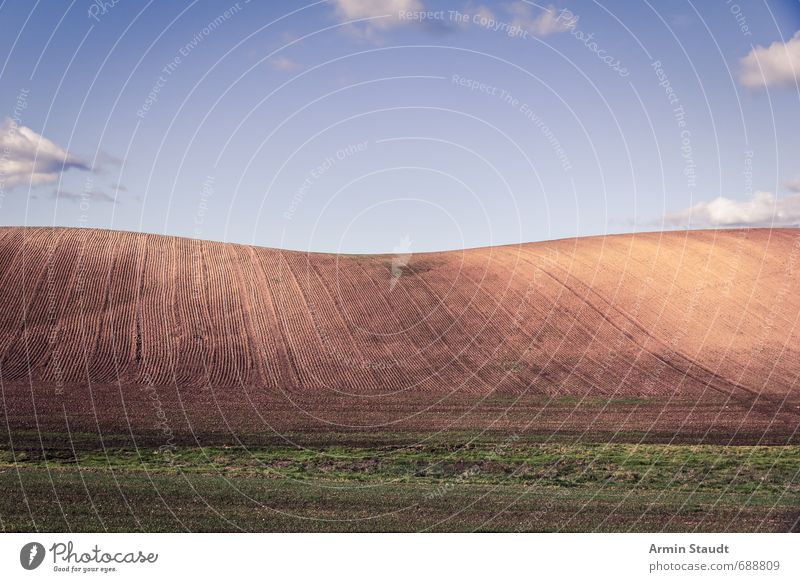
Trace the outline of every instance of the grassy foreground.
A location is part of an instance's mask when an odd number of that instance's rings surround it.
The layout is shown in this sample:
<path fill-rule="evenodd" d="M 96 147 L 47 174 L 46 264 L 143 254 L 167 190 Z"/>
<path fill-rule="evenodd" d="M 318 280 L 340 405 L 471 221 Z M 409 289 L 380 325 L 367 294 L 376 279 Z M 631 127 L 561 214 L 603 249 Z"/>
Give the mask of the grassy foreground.
<path fill-rule="evenodd" d="M 0 525 L 4 531 L 635 531 L 788 531 L 796 528 L 800 512 L 800 446 L 643 445 L 529 442 L 512 435 L 502 440 L 464 445 L 433 444 L 398 447 L 327 446 L 307 449 L 287 446 L 231 447 L 182 447 L 166 449 L 48 450 L 0 448 Z"/>

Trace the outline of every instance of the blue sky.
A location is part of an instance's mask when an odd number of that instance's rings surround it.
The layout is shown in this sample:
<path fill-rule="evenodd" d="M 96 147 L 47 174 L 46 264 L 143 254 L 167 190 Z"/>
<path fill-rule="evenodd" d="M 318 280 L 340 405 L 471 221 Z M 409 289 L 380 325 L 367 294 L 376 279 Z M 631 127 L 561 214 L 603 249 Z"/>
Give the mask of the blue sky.
<path fill-rule="evenodd" d="M 337 252 L 424 251 L 665 228 L 789 225 L 800 223 L 800 90 L 800 2 L 777 2 L 496 2 L 419 0 L 291 2 L 4 2 L 0 9 L 0 224 L 85 226 L 160 233 L 296 249 Z"/>

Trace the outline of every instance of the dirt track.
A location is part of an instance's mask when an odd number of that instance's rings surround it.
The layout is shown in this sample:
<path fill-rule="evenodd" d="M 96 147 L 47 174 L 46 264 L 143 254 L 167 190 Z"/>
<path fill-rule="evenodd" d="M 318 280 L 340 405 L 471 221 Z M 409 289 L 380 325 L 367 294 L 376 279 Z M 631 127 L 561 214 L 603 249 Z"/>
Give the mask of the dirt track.
<path fill-rule="evenodd" d="M 142 234 L 77 229 L 3 228 L 0 232 L 0 370 L 4 398 L 0 420 L 14 430 L 70 431 L 157 434 L 166 425 L 175 434 L 233 435 L 293 431 L 376 431 L 499 430 L 583 433 L 646 432 L 663 438 L 710 435 L 712 439 L 791 440 L 800 422 L 800 230 L 773 229 L 679 232 L 599 237 L 411 256 L 407 262 L 388 256 L 342 256 L 301 253 Z"/>

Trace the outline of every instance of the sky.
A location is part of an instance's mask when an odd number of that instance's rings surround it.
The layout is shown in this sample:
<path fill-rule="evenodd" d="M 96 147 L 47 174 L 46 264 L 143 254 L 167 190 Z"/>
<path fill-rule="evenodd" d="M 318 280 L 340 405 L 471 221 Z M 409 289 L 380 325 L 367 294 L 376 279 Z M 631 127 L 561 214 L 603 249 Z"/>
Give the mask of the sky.
<path fill-rule="evenodd" d="M 134 2 L 126 0 L 54 2 L 6 0 L 0 4 L 0 224 L 109 228 L 320 252 L 420 252 L 603 234 L 669 229 L 750 226 L 798 226 L 800 212 L 800 1 L 572 1 L 568 2 L 395 0 Z"/>

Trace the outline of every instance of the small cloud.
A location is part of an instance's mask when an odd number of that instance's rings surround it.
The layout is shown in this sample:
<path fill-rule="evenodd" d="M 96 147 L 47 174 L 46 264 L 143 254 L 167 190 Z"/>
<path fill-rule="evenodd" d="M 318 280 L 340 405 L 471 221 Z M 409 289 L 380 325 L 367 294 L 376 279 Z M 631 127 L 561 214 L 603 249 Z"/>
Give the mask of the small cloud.
<path fill-rule="evenodd" d="M 282 57 L 276 57 L 268 61 L 271 67 L 277 70 L 287 72 L 295 71 L 301 68 L 300 64 L 287 57 L 280 56 Z"/>
<path fill-rule="evenodd" d="M 92 172 L 98 175 L 105 175 L 110 173 L 112 167 L 121 167 L 123 160 L 105 151 L 100 150 L 93 161 L 91 167 Z"/>
<path fill-rule="evenodd" d="M 576 18 L 568 11 L 559 12 L 553 4 L 541 9 L 536 9 L 528 2 L 517 1 L 506 6 L 507 11 L 512 17 L 511 25 L 516 26 L 537 36 L 545 36 L 570 30 L 574 25 Z"/>
<path fill-rule="evenodd" d="M 90 167 L 85 161 L 71 154 L 53 142 L 24 126 L 17 125 L 12 119 L 6 118 L 0 127 L 0 178 L 0 186 L 12 189 L 20 185 L 27 184 L 34 186 L 55 182 L 61 173 L 71 168 L 89 171 Z"/>
<path fill-rule="evenodd" d="M 716 226 L 720 227 L 731 226 L 795 226 L 800 224 L 800 192 L 778 199 L 773 193 L 760 191 L 754 194 L 750 200 L 742 201 L 719 197 L 709 202 L 702 202 L 681 211 L 663 216 L 664 223 L 675 226 Z"/>
<path fill-rule="evenodd" d="M 772 86 L 793 86 L 797 84 L 800 77 L 800 30 L 787 42 L 774 42 L 768 47 L 756 46 L 744 57 L 740 61 L 739 81 L 741 85 L 751 88 L 760 88 Z"/>
<path fill-rule="evenodd" d="M 370 19 L 366 22 L 351 25 L 349 32 L 362 39 L 372 41 L 380 41 L 379 32 L 394 27 L 419 21 L 404 18 L 402 14 L 424 11 L 424 4 L 419 0 L 329 0 L 334 6 L 336 16 L 340 22 L 349 22 L 355 20 Z"/>
<path fill-rule="evenodd" d="M 470 11 L 476 15 L 480 20 L 493 21 L 497 20 L 493 11 L 488 7 L 484 5 L 480 5 Z"/>
<path fill-rule="evenodd" d="M 379 26 L 388 27 L 401 22 L 400 17 L 401 12 L 414 12 L 424 10 L 424 6 L 420 0 L 331 0 L 337 15 L 341 21 L 345 21 L 369 18 L 378 18 Z"/>
<path fill-rule="evenodd" d="M 77 194 L 63 190 L 54 190 L 51 196 L 52 199 L 65 200 L 77 203 L 83 200 L 87 200 L 99 202 L 117 204 L 117 200 L 113 197 L 101 191 L 94 191 Z"/>
<path fill-rule="evenodd" d="M 800 193 L 800 175 L 786 182 L 786 187 L 791 191 L 795 193 Z"/>
<path fill-rule="evenodd" d="M 119 183 L 111 184 L 111 188 L 116 191 L 121 192 L 127 192 L 128 188 L 124 185 Z"/>

